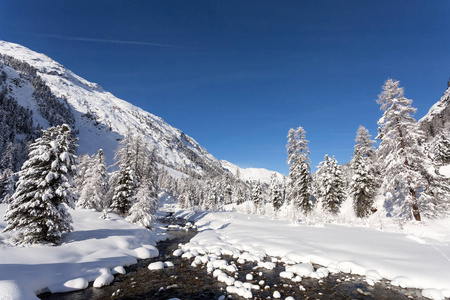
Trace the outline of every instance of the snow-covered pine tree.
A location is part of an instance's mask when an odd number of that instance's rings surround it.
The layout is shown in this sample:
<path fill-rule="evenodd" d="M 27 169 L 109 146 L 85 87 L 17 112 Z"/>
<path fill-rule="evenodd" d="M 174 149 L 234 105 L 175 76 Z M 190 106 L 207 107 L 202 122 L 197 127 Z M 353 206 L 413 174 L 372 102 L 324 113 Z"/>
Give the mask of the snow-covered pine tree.
<path fill-rule="evenodd" d="M 257 212 L 259 212 L 263 206 L 264 202 L 262 189 L 261 182 L 259 181 L 257 181 L 253 189 L 252 194 L 252 199 Z"/>
<path fill-rule="evenodd" d="M 149 185 L 146 181 L 138 187 L 136 195 L 137 201 L 130 209 L 129 214 L 126 218 L 126 220 L 134 224 L 145 227 L 151 230 L 153 224 L 156 219 L 155 214 L 157 201 L 156 200 L 156 192 L 153 187 Z"/>
<path fill-rule="evenodd" d="M 433 140 L 431 144 L 431 150 L 430 148 L 432 158 L 434 163 L 439 166 L 441 166 L 446 165 L 450 163 L 450 141 L 447 136 L 444 132 L 442 132 L 436 136 Z"/>
<path fill-rule="evenodd" d="M 244 196 L 245 198 L 244 192 L 240 184 L 238 183 L 237 182 L 234 194 L 235 196 L 235 203 L 238 205 L 243 204 L 245 200 Z"/>
<path fill-rule="evenodd" d="M 322 204 L 322 207 L 328 212 L 334 215 L 339 212 L 341 203 L 345 200 L 345 194 L 344 192 L 345 186 L 343 178 L 337 162 L 334 156 L 332 160 L 330 160 L 329 156 L 325 154 L 324 160 L 319 165 L 316 175 L 318 191 L 318 197 Z"/>
<path fill-rule="evenodd" d="M 134 165 L 134 155 L 132 147 L 132 138 L 130 129 L 127 134 L 119 144 L 118 149 L 115 154 L 115 158 L 119 166 L 119 170 L 114 175 L 110 182 L 115 184 L 115 186 L 111 185 L 111 189 L 113 189 L 111 208 L 122 216 L 126 216 L 131 206 L 135 201 L 137 182 L 133 167 Z"/>
<path fill-rule="evenodd" d="M 279 210 L 282 204 L 282 196 L 280 188 L 280 184 L 278 181 L 276 174 L 275 173 L 271 175 L 271 184 L 270 197 L 270 201 L 272 204 L 275 211 Z"/>
<path fill-rule="evenodd" d="M 6 169 L 2 171 L 0 171 L 0 203 L 9 203 L 11 197 L 14 192 L 15 181 L 14 180 L 14 174 L 11 169 Z"/>
<path fill-rule="evenodd" d="M 213 210 L 216 208 L 217 202 L 217 193 L 216 186 L 214 182 L 215 181 L 208 179 L 206 185 L 205 184 L 206 190 L 206 192 L 204 208 L 208 210 Z"/>
<path fill-rule="evenodd" d="M 362 218 L 367 216 L 370 214 L 373 207 L 374 198 L 377 185 L 376 183 L 375 150 L 374 144 L 368 131 L 364 126 L 360 126 L 357 131 L 356 140 L 355 138 L 356 143 L 354 147 L 354 153 L 350 164 L 352 172 L 352 177 L 349 186 L 349 192 L 353 200 L 353 207 L 357 217 Z"/>
<path fill-rule="evenodd" d="M 223 178 L 223 182 L 222 184 L 224 188 L 224 202 L 225 204 L 229 204 L 232 203 L 232 194 L 233 196 L 232 182 L 231 178 L 227 173 Z"/>
<path fill-rule="evenodd" d="M 76 171 L 77 158 L 75 153 L 76 141 L 71 135 L 71 129 L 67 124 L 43 130 L 43 136 L 30 145 L 29 159 L 24 164 L 20 172 L 16 190 L 11 199 L 11 203 L 5 215 L 5 220 L 8 224 L 4 231 L 19 231 L 16 242 L 22 244 L 42 243 L 46 242 L 55 244 L 60 242 L 63 233 L 72 231 L 71 218 L 65 205 L 73 209 L 75 199 L 73 177 Z"/>
<path fill-rule="evenodd" d="M 287 187 L 287 200 L 293 204 L 296 208 L 301 209 L 304 213 L 308 213 L 312 210 L 313 204 L 312 202 L 311 183 L 310 161 L 309 156 L 308 142 L 305 135 L 306 133 L 302 127 L 299 127 L 295 130 L 291 128 L 288 133 L 287 151 L 288 155 L 287 162 L 289 165 L 289 173 Z"/>
<path fill-rule="evenodd" d="M 85 179 L 85 175 L 86 171 L 91 163 L 92 163 L 93 157 L 92 158 L 89 154 L 85 154 L 83 155 L 78 157 L 77 173 L 75 177 L 74 176 L 74 181 L 77 189 L 77 193 L 81 195 L 81 191 Z"/>
<path fill-rule="evenodd" d="M 77 207 L 89 209 L 93 209 L 101 211 L 109 206 L 106 200 L 106 194 L 108 190 L 108 177 L 104 155 L 102 149 L 99 149 L 98 154 L 93 157 L 92 158 L 85 171 L 84 180 L 81 187 L 79 187 L 80 195 L 77 203 Z"/>
<path fill-rule="evenodd" d="M 139 169 L 141 169 L 140 180 L 136 195 L 136 203 L 131 208 L 128 216 L 126 220 L 132 223 L 151 229 L 154 221 L 156 220 L 155 214 L 157 209 L 158 202 L 157 189 L 158 191 L 157 176 L 157 169 L 155 148 L 151 151 L 147 151 L 146 145 L 142 152 L 146 154 L 141 159 Z"/>
<path fill-rule="evenodd" d="M 421 210 L 430 213 L 435 207 L 435 200 L 427 190 L 430 185 L 429 179 L 438 176 L 434 174 L 429 174 L 429 170 L 433 170 L 432 164 L 425 154 L 421 144 L 424 139 L 424 133 L 419 129 L 413 116 L 416 111 L 411 105 L 413 101 L 404 97 L 404 91 L 399 85 L 399 81 L 388 79 L 383 86 L 383 92 L 379 94 L 377 102 L 384 112 L 378 123 L 380 127 L 378 136 L 381 140 L 378 151 L 383 180 L 381 186 L 386 197 L 385 206 L 389 214 L 396 217 L 408 218 L 412 215 L 417 222 L 421 220 Z"/>

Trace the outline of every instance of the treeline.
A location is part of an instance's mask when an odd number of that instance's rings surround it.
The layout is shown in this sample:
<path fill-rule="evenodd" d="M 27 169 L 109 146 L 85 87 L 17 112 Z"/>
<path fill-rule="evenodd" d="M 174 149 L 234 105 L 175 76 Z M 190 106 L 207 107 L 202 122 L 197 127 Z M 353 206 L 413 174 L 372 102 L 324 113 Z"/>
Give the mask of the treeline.
<path fill-rule="evenodd" d="M 406 98 L 398 81 L 390 79 L 385 82 L 377 101 L 384 113 L 378 122 L 379 130 L 377 137 L 380 141 L 378 150 L 367 129 L 362 126 L 357 130 L 354 151 L 351 162 L 343 166 L 339 165 L 334 156 L 326 155 L 315 173 L 311 171 L 306 131 L 301 127 L 289 130 L 287 145 L 289 175 L 286 183 L 273 181 L 270 186 L 264 186 L 259 183 L 243 186 L 226 177 L 203 179 L 190 178 L 177 180 L 168 179 L 164 187 L 178 198 L 180 206 L 214 210 L 219 209 L 230 203 L 238 204 L 237 209 L 243 209 L 238 206 L 246 201 L 245 210 L 251 212 L 276 214 L 280 209 L 295 219 L 313 214 L 324 219 L 335 216 L 340 212 L 343 202 L 350 198 L 352 202 L 355 215 L 360 218 L 364 218 L 381 209 L 387 216 L 405 220 L 413 219 L 419 221 L 425 216 L 432 219 L 450 213 L 450 197 L 449 179 L 438 172 L 440 167 L 450 163 L 450 142 L 448 133 L 443 130 L 431 138 L 421 130 L 413 117 L 416 109 L 412 107 L 412 100 Z M 375 204 L 375 196 L 381 196 L 384 200 L 381 206 Z"/>
<path fill-rule="evenodd" d="M 1 200 L 10 202 L 4 218 L 8 224 L 5 231 L 17 232 L 14 238 L 14 243 L 21 244 L 50 243 L 55 244 L 59 243 L 63 233 L 72 231 L 71 220 L 67 207 L 92 209 L 103 212 L 102 217 L 107 218 L 109 212 L 113 211 L 125 217 L 128 221 L 151 229 L 154 221 L 158 198 L 157 168 L 155 152 L 148 150 L 148 146 L 140 135 L 133 135 L 129 132 L 120 143 L 115 156 L 118 169 L 109 176 L 102 150 L 93 156 L 85 155 L 78 160 L 76 153 L 76 141 L 70 128 L 66 123 L 42 131 L 42 136 L 29 145 L 30 152 L 18 175 L 17 185 L 9 185 L 11 197 Z"/>

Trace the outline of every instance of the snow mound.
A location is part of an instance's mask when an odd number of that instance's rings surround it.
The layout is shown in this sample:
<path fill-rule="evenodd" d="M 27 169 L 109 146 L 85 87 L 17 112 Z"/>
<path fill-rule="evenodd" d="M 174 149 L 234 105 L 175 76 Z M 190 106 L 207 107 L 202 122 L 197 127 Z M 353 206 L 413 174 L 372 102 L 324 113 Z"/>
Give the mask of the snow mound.
<path fill-rule="evenodd" d="M 441 292 L 439 290 L 435 289 L 426 289 L 422 290 L 422 296 L 429 299 L 438 300 L 444 300 L 445 298 Z"/>
<path fill-rule="evenodd" d="M 109 285 L 113 282 L 114 278 L 114 276 L 108 273 L 104 274 L 103 274 L 96 278 L 93 284 L 94 287 L 96 288 L 100 288 L 104 286 Z"/>
<path fill-rule="evenodd" d="M 159 254 L 159 252 L 157 248 L 156 247 L 148 248 L 151 246 L 148 246 L 144 247 L 140 247 L 134 250 L 135 253 L 135 257 L 139 259 L 147 259 L 157 257 Z"/>
<path fill-rule="evenodd" d="M 116 266 L 118 267 L 114 267 L 111 271 L 112 276 L 113 275 L 120 274 L 126 274 L 126 273 L 125 269 L 121 266 Z"/>
<path fill-rule="evenodd" d="M 154 262 L 149 264 L 148 269 L 153 270 L 157 270 L 164 269 L 165 265 L 164 262 L 158 261 L 159 262 Z"/>
<path fill-rule="evenodd" d="M 11 300 L 32 299 L 36 299 L 34 292 L 24 289 L 15 281 L 11 280 L 1 280 L 0 283 L 0 300 Z"/>
<path fill-rule="evenodd" d="M 54 284 L 49 286 L 48 288 L 51 293 L 59 293 L 68 292 L 85 289 L 88 287 L 89 283 L 85 278 L 78 278 L 70 280 L 69 280 L 65 282 L 62 284 Z"/>

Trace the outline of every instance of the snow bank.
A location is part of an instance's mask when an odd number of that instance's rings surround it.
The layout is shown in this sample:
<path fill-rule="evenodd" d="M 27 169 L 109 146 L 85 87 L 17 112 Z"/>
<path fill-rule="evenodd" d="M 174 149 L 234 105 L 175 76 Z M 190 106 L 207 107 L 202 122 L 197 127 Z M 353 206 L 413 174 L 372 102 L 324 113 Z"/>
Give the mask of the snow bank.
<path fill-rule="evenodd" d="M 156 233 L 129 223 L 119 216 L 114 214 L 109 214 L 110 220 L 100 219 L 101 213 L 82 209 L 70 210 L 73 220 L 74 231 L 63 236 L 63 240 L 60 246 L 35 245 L 26 247 L 16 247 L 8 244 L 9 233 L 0 233 L 0 295 L 0 299 L 31 299 L 36 298 L 35 293 L 40 293 L 47 289 L 53 292 L 64 292 L 86 288 L 88 282 L 95 280 L 98 286 L 109 284 L 114 277 L 110 274 L 125 273 L 123 267 L 136 263 L 139 258 L 157 256 L 156 242 L 165 239 L 165 233 Z M 8 205 L 0 204 L 0 232 L 5 228 L 6 224 L 2 219 Z"/>
<path fill-rule="evenodd" d="M 412 227 L 407 228 L 408 233 L 386 232 L 365 227 L 329 224 L 318 226 L 310 226 L 302 224 L 292 224 L 285 221 L 275 220 L 261 216 L 247 215 L 234 212 L 218 212 L 214 213 L 196 213 L 199 233 L 187 244 L 173 254 L 194 258 L 194 262 L 201 263 L 200 253 L 212 260 L 212 256 L 231 255 L 236 258 L 238 263 L 248 260 L 262 262 L 265 257 L 278 257 L 286 266 L 286 271 L 280 275 L 290 278 L 305 277 L 324 278 L 331 272 L 345 272 L 366 276 L 367 283 L 374 284 L 382 278 L 390 279 L 394 285 L 424 289 L 424 295 L 437 299 L 435 295 L 447 295 L 450 275 L 450 243 L 448 222 L 439 222 L 439 227 L 432 224 L 415 225 L 420 237 L 412 235 Z M 439 237 L 439 241 L 423 235 L 427 232 L 432 232 L 431 227 L 435 231 L 433 237 Z M 185 211 L 178 214 L 191 219 L 195 216 Z M 311 263 L 326 266 L 315 271 Z M 211 266 L 210 271 L 218 267 L 216 263 Z M 418 229 L 428 227 L 424 231 Z M 229 289 L 234 291 L 235 287 Z"/>

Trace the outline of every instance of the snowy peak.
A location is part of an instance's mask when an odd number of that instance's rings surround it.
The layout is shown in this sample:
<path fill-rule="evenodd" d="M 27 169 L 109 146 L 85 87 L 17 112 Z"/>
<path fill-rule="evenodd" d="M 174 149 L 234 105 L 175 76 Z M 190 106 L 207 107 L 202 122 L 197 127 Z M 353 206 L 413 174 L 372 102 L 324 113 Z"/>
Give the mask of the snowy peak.
<path fill-rule="evenodd" d="M 190 169 L 200 174 L 206 173 L 215 174 L 224 172 L 218 160 L 192 138 L 166 123 L 163 119 L 141 109 L 103 90 L 98 84 L 87 81 L 45 55 L 33 51 L 21 45 L 0 41 L 0 66 L 11 76 L 20 77 L 22 89 L 10 87 L 8 96 L 14 98 L 20 105 L 33 111 L 34 122 L 45 128 L 49 125 L 39 108 L 39 104 L 36 98 L 36 84 L 31 84 L 32 80 L 40 79 L 50 90 L 55 101 L 66 102 L 73 114 L 75 120 L 74 125 L 79 137 L 79 154 L 90 153 L 96 153 L 100 148 L 104 149 L 105 156 L 109 165 L 112 163 L 115 150 L 119 141 L 127 133 L 128 127 L 133 132 L 141 132 L 145 137 L 150 149 L 155 147 L 161 163 L 177 169 Z M 15 61 L 8 58 L 12 57 Z"/>
<path fill-rule="evenodd" d="M 231 172 L 234 176 L 238 175 L 241 180 L 250 182 L 261 181 L 261 183 L 265 183 L 270 184 L 271 177 L 274 173 L 280 183 L 284 180 L 284 176 L 280 173 L 262 168 L 241 168 L 225 160 L 221 160 L 220 162 L 223 168 Z"/>
<path fill-rule="evenodd" d="M 432 106 L 428 112 L 419 122 L 421 129 L 425 131 L 429 137 L 434 137 L 434 136 L 450 126 L 449 121 L 450 123 L 450 87 L 448 87 L 439 101 Z"/>

